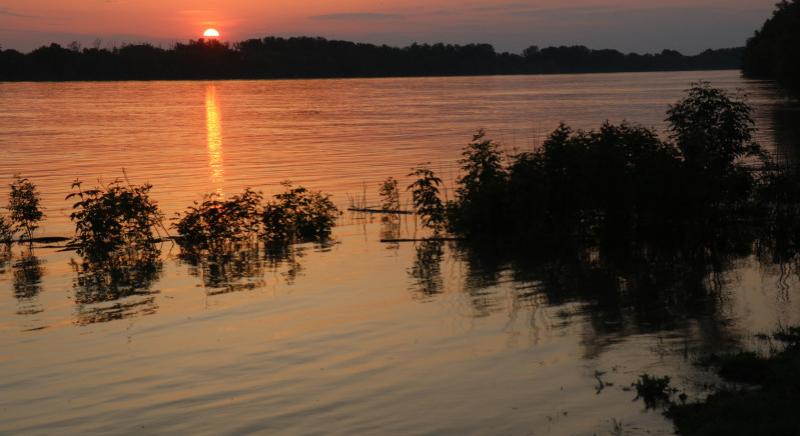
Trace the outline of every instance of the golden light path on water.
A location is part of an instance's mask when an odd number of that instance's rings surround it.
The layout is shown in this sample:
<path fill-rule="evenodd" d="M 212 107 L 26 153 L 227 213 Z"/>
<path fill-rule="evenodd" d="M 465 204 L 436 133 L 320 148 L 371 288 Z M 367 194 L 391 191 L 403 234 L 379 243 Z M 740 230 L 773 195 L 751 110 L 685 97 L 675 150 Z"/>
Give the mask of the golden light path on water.
<path fill-rule="evenodd" d="M 209 84 L 206 88 L 206 99 L 205 97 L 206 112 L 207 147 L 208 151 L 209 165 L 211 173 L 211 182 L 216 188 L 217 195 L 223 196 L 224 194 L 222 187 L 224 183 L 224 173 L 222 147 L 221 120 L 220 112 L 216 96 L 216 88 L 214 84 Z"/>

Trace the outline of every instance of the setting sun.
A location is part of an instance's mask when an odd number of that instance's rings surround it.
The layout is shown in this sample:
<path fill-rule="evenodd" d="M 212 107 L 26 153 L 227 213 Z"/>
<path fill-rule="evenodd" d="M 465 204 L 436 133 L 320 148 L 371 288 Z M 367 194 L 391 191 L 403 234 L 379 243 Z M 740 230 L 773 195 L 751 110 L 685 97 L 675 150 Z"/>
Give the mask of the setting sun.
<path fill-rule="evenodd" d="M 207 38 L 218 38 L 220 35 L 219 31 L 215 29 L 211 28 L 204 30 L 203 36 Z"/>

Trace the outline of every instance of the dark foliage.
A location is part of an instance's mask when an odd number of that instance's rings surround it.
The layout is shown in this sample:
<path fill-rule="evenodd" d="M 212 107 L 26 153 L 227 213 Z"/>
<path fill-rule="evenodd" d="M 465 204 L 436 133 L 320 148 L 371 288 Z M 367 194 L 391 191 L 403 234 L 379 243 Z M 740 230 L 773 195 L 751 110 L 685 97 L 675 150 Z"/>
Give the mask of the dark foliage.
<path fill-rule="evenodd" d="M 439 187 L 442 181 L 431 170 L 425 167 L 419 167 L 414 169 L 409 175 L 417 178 L 407 189 L 412 191 L 412 200 L 415 209 L 423 225 L 434 230 L 436 232 L 443 230 L 446 224 L 445 207 L 439 196 Z"/>
<path fill-rule="evenodd" d="M 760 356 L 754 353 L 744 352 L 723 356 L 716 356 L 709 362 L 718 367 L 719 375 L 729 380 L 757 384 L 747 388 L 723 388 L 712 394 L 705 401 L 688 404 L 672 404 L 667 413 L 674 421 L 680 434 L 689 435 L 787 435 L 800 433 L 800 416 L 797 412 L 797 405 L 800 400 L 800 328 L 794 326 L 775 333 L 773 338 L 783 343 L 783 348 L 767 356 Z"/>
<path fill-rule="evenodd" d="M 461 162 L 462 175 L 457 179 L 456 199 L 447 204 L 444 220 L 430 220 L 439 210 L 438 179 L 430 170 L 417 171 L 415 203 L 425 225 L 447 226 L 453 233 L 475 237 L 508 237 L 518 240 L 571 238 L 580 241 L 615 240 L 621 245 L 646 238 L 690 239 L 711 226 L 743 220 L 764 220 L 791 204 L 799 204 L 790 192 L 800 192 L 799 185 L 773 166 L 758 145 L 752 142 L 753 124 L 749 105 L 701 82 L 690 89 L 686 98 L 669 108 L 670 140 L 661 139 L 653 130 L 627 123 L 619 125 L 603 124 L 598 131 L 575 131 L 561 124 L 536 151 L 507 156 L 480 130 L 465 148 Z"/>
<path fill-rule="evenodd" d="M 658 377 L 647 374 L 643 374 L 639 378 L 633 385 L 637 392 L 637 399 L 642 398 L 648 408 L 654 408 L 658 405 L 669 401 L 671 396 L 676 391 L 670 385 L 671 380 L 669 376 Z"/>
<path fill-rule="evenodd" d="M 10 190 L 7 209 L 10 211 L 10 218 L 14 228 L 14 233 L 18 232 L 23 233 L 25 238 L 31 240 L 34 231 L 38 228 L 38 223 L 45 217 L 40 206 L 40 195 L 35 186 L 29 179 L 15 176 L 15 180 L 10 186 Z"/>
<path fill-rule="evenodd" d="M 742 48 L 707 50 L 697 55 L 686 56 L 670 49 L 657 54 L 624 54 L 615 50 L 592 50 L 582 46 L 540 48 L 533 46 L 525 50 L 523 54 L 499 53 L 489 44 L 452 45 L 448 44 L 414 44 L 402 48 L 307 37 L 280 38 L 268 37 L 261 39 L 252 39 L 229 45 L 213 40 L 198 40 L 165 49 L 148 45 L 125 45 L 114 49 L 68 47 L 52 44 L 24 54 L 14 50 L 0 50 L 0 81 L 81 80 L 142 80 L 344 77 L 424 76 L 503 74 L 569 73 L 592 72 L 733 69 L 741 67 Z"/>
<path fill-rule="evenodd" d="M 208 248 L 217 245 L 223 246 L 232 242 L 252 240 L 259 236 L 271 242 L 289 243 L 299 241 L 320 240 L 328 237 L 339 215 L 339 211 L 327 195 L 301 187 L 294 187 L 285 181 L 284 192 L 274 195 L 272 200 L 262 204 L 263 195 L 248 188 L 241 194 L 235 195 L 225 201 L 214 195 L 208 195 L 202 203 L 189 207 L 174 225 L 179 234 L 179 242 L 184 246 L 194 246 L 198 248 Z"/>
<path fill-rule="evenodd" d="M 77 248 L 80 254 L 93 259 L 99 259 L 110 255 L 119 250 L 151 250 L 154 243 L 158 241 L 155 231 L 162 226 L 163 216 L 149 194 L 153 185 L 146 184 L 139 186 L 128 185 L 117 180 L 107 185 L 88 190 L 82 190 L 82 182 L 76 180 L 73 184 L 74 192 L 65 197 L 79 199 L 73 206 L 73 212 L 69 215 L 76 227 L 76 234 L 72 242 Z"/>
<path fill-rule="evenodd" d="M 451 226 L 469 232 L 482 232 L 484 227 L 496 227 L 501 224 L 500 218 L 506 216 L 507 212 L 503 201 L 508 180 L 508 174 L 503 165 L 503 157 L 499 148 L 499 144 L 492 140 L 486 138 L 485 131 L 481 129 L 473 137 L 472 142 L 465 147 L 462 153 L 462 157 L 459 161 L 463 174 L 457 179 L 456 202 L 457 213 L 451 214 Z"/>
<path fill-rule="evenodd" d="M 748 76 L 758 78 L 771 78 L 789 86 L 796 91 L 800 90 L 800 0 L 782 0 L 777 5 L 772 17 L 768 19 L 760 30 L 756 31 L 755 35 L 747 41 L 743 57 L 743 71 Z"/>
<path fill-rule="evenodd" d="M 238 194 L 225 201 L 215 194 L 207 195 L 202 203 L 189 207 L 174 225 L 179 234 L 181 243 L 187 245 L 207 245 L 219 241 L 230 241 L 247 239 L 257 235 L 260 227 L 260 220 L 261 204 L 263 197 L 260 193 L 247 188 L 242 194 Z"/>
<path fill-rule="evenodd" d="M 328 196 L 317 191 L 310 191 L 303 187 L 294 187 L 287 182 L 283 184 L 286 190 L 282 193 L 274 195 L 274 199 L 265 205 L 262 216 L 262 231 L 267 240 L 278 241 L 299 241 L 320 240 L 328 237 L 340 213 Z"/>

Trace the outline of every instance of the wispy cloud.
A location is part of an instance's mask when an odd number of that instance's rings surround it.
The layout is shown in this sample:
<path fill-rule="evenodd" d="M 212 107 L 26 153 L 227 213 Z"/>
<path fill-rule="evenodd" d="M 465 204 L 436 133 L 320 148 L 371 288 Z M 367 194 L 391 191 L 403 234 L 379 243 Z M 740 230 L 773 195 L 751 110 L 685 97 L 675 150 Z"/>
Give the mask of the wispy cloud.
<path fill-rule="evenodd" d="M 4 16 L 22 18 L 36 18 L 34 17 L 35 16 L 18 13 L 11 9 L 7 7 L 0 7 L 0 16 Z"/>
<path fill-rule="evenodd" d="M 311 16 L 310 18 L 314 20 L 329 21 L 371 21 L 394 20 L 405 18 L 404 16 L 399 14 L 383 13 L 353 12 L 348 13 L 335 13 Z"/>

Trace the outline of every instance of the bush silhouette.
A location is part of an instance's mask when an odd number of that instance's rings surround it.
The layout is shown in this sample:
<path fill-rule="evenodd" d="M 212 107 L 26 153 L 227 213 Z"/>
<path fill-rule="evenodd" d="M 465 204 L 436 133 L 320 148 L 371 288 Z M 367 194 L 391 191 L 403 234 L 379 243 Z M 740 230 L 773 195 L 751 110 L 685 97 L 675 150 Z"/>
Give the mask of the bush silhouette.
<path fill-rule="evenodd" d="M 412 192 L 412 201 L 423 225 L 438 232 L 444 229 L 446 225 L 445 207 L 439 196 L 439 187 L 442 183 L 440 178 L 436 177 L 433 171 L 423 166 L 414 169 L 409 175 L 417 177 L 415 181 L 406 188 Z"/>
<path fill-rule="evenodd" d="M 174 226 L 180 235 L 182 243 L 193 245 L 204 245 L 218 241 L 228 241 L 245 239 L 257 235 L 260 227 L 259 216 L 263 195 L 248 188 L 241 194 L 237 194 L 226 200 L 222 200 L 215 194 L 207 195 L 202 203 L 189 207 Z"/>
<path fill-rule="evenodd" d="M 329 196 L 316 191 L 310 191 L 303 187 L 294 187 L 288 182 L 283 182 L 285 192 L 274 195 L 274 199 L 265 205 L 262 216 L 263 234 L 266 239 L 274 241 L 291 241 L 298 240 L 302 241 L 323 239 L 329 236 L 336 219 L 340 213 L 331 200 Z"/>
<path fill-rule="evenodd" d="M 692 84 L 685 98 L 670 107 L 667 113 L 669 140 L 662 140 L 654 130 L 626 122 L 616 126 L 606 122 L 597 131 L 575 131 L 562 123 L 537 150 L 510 156 L 504 154 L 498 145 L 480 129 L 462 152 L 461 174 L 456 181 L 456 199 L 448 203 L 445 215 L 438 189 L 440 181 L 432 171 L 422 168 L 410 174 L 418 178 L 410 188 L 414 189 L 414 202 L 423 224 L 467 236 L 505 236 L 560 239 L 565 237 L 586 240 L 612 238 L 622 241 L 646 236 L 668 238 L 691 232 L 694 227 L 754 218 L 758 214 L 763 220 L 771 209 L 757 205 L 777 205 L 779 192 L 800 192 L 800 188 L 791 185 L 752 138 L 754 128 L 749 104 L 705 83 Z M 767 187 L 780 180 L 784 185 Z"/>
<path fill-rule="evenodd" d="M 252 239 L 260 236 L 271 242 L 287 243 L 302 240 L 323 239 L 329 235 L 336 219 L 339 215 L 339 211 L 327 195 L 301 187 L 294 187 L 287 182 L 283 182 L 284 192 L 274 195 L 272 200 L 263 204 L 263 195 L 248 188 L 241 194 L 236 195 L 227 200 L 223 200 L 214 195 L 207 195 L 202 203 L 189 207 L 174 225 L 179 234 L 181 244 L 188 246 L 193 245 L 202 248 L 217 244 L 227 244 L 231 242 Z"/>
<path fill-rule="evenodd" d="M 152 185 L 148 184 L 137 186 L 123 184 L 119 179 L 106 185 L 87 190 L 83 190 L 81 181 L 77 180 L 72 185 L 74 192 L 68 195 L 67 199 L 76 198 L 70 218 L 75 223 L 76 233 L 72 243 L 77 246 L 78 252 L 90 258 L 104 258 L 120 250 L 151 250 L 154 243 L 158 240 L 154 232 L 157 228 L 163 226 L 163 216 L 158 207 L 149 195 Z"/>
<path fill-rule="evenodd" d="M 32 239 L 33 232 L 38 228 L 38 223 L 45 217 L 40 206 L 40 195 L 37 190 L 35 185 L 27 178 L 23 178 L 17 175 L 14 181 L 10 186 L 10 190 L 7 209 L 10 211 L 10 219 L 14 226 L 14 231 L 23 233 L 25 238 L 29 240 Z"/>

